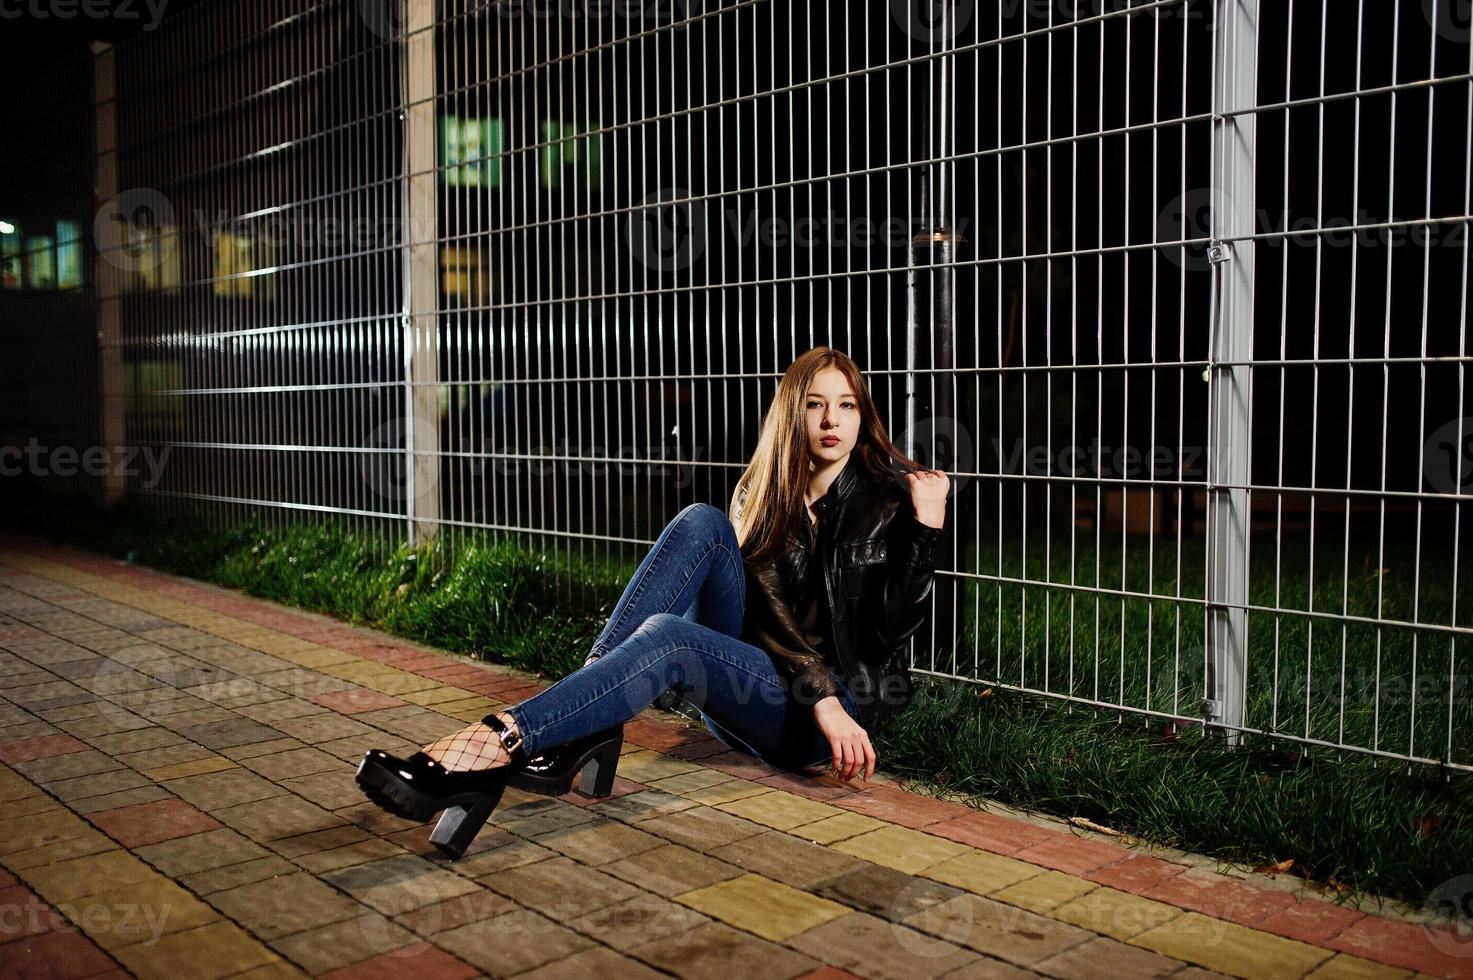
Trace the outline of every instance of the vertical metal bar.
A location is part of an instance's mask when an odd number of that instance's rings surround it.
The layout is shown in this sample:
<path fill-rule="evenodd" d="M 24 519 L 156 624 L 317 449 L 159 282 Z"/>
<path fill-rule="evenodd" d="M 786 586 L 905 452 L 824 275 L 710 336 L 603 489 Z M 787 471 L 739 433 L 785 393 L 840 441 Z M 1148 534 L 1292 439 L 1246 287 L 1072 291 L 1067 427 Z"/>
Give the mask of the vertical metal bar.
<path fill-rule="evenodd" d="M 95 263 L 97 327 L 99 439 L 113 461 L 123 460 L 126 440 L 121 327 L 121 254 L 105 254 L 99 250 Z M 116 79 L 117 71 L 115 51 L 109 43 L 92 43 L 96 154 L 94 164 L 95 207 L 110 201 L 119 193 L 118 168 Z M 123 469 L 110 464 L 101 477 L 100 491 L 103 502 L 110 505 L 122 499 L 125 488 Z M 118 246 L 126 245 L 119 235 Z"/>
<path fill-rule="evenodd" d="M 1203 708 L 1205 724 L 1237 744 L 1244 721 L 1247 648 L 1248 553 L 1252 433 L 1250 424 L 1254 250 L 1253 240 L 1256 74 L 1257 0 L 1218 0 L 1215 25 L 1213 156 L 1212 262 L 1216 268 L 1216 311 L 1211 349 L 1208 501 L 1207 598 L 1208 640 Z"/>
<path fill-rule="evenodd" d="M 435 63 L 434 0 L 400 0 L 407 4 L 401 53 L 403 67 L 404 131 L 403 195 L 406 224 L 403 259 L 405 297 L 403 311 L 405 407 L 405 515 L 410 545 L 416 545 L 435 535 L 440 517 L 439 463 L 437 298 L 438 290 L 436 179 Z"/>

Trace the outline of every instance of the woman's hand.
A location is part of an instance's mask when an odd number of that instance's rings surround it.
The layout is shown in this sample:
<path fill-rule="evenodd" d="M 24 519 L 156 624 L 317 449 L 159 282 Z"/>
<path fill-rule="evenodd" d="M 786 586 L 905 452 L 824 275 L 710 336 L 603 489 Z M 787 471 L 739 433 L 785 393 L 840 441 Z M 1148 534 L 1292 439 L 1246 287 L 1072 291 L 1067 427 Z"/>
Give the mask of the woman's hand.
<path fill-rule="evenodd" d="M 846 781 L 863 770 L 865 782 L 872 777 L 876 763 L 876 756 L 867 732 L 847 712 L 837 697 L 829 696 L 818 701 L 814 707 L 816 723 L 830 743 L 835 774 Z"/>
<path fill-rule="evenodd" d="M 940 469 L 905 474 L 916 518 L 922 523 L 940 529 L 944 524 L 946 506 L 949 498 L 950 488 L 949 478 Z"/>

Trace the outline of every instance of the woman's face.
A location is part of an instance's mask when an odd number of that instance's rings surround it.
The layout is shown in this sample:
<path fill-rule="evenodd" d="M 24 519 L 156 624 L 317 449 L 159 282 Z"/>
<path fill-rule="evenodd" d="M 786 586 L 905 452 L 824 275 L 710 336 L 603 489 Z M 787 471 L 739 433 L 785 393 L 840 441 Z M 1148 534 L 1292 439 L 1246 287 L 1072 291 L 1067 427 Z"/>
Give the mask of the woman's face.
<path fill-rule="evenodd" d="M 806 432 L 808 445 L 815 467 L 846 457 L 856 446 L 861 420 L 858 401 L 845 374 L 834 368 L 825 368 L 815 375 L 806 397 Z"/>

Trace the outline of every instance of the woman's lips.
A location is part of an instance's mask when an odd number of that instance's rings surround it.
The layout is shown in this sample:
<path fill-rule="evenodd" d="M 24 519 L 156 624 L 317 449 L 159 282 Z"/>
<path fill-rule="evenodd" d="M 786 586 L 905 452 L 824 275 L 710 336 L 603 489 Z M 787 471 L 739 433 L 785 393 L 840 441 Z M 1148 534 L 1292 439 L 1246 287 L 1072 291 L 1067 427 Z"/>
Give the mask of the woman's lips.
<path fill-rule="evenodd" d="M 841 440 L 837 437 L 830 436 L 828 437 L 823 437 L 820 441 L 825 445 L 837 445 Z"/>

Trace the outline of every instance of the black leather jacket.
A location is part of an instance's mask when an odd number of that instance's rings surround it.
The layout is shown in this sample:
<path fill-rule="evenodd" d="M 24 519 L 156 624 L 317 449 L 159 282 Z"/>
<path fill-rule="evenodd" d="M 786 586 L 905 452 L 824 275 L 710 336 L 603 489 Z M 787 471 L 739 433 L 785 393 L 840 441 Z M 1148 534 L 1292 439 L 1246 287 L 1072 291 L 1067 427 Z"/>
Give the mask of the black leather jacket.
<path fill-rule="evenodd" d="M 874 478 L 853 457 L 814 506 L 819 515 L 817 549 L 822 558 L 836 672 L 844 679 L 859 712 L 860 723 L 872 737 L 911 701 L 913 692 L 905 646 L 924 621 L 934 577 L 936 546 L 942 532 L 916 520 L 905 481 Z M 801 533 L 790 534 L 784 553 L 758 562 L 746 560 L 747 589 L 743 639 L 767 651 L 787 681 L 792 699 L 805 706 L 838 692 L 824 659 L 807 641 L 794 613 L 811 557 L 809 545 Z"/>

